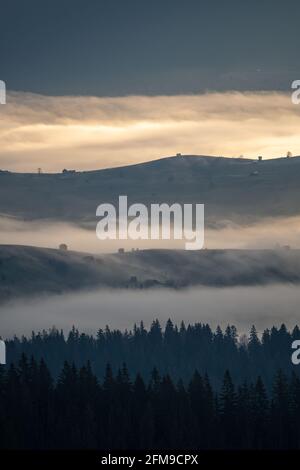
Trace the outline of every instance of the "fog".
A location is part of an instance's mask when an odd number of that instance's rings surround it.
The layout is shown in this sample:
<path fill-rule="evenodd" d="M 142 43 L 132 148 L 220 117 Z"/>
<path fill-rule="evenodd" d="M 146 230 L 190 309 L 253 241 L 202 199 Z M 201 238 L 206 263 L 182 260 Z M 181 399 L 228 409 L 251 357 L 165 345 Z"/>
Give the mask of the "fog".
<path fill-rule="evenodd" d="M 134 248 L 144 249 L 157 248 L 164 248 L 183 249 L 185 242 L 181 240 L 160 240 L 156 241 L 134 240 L 110 240 L 100 241 L 96 236 L 96 216 L 94 224 L 90 224 L 89 229 L 65 222 L 41 221 L 23 221 L 13 218 L 4 217 L 0 215 L 0 244 L 14 244 L 56 248 L 62 243 L 66 243 L 71 250 L 94 253 L 105 253 L 117 251 L 120 246 L 128 250 Z M 273 248 L 279 245 L 289 245 L 294 248 L 300 248 L 300 216 L 280 218 L 266 218 L 262 221 L 247 225 L 240 225 L 227 221 L 218 221 L 218 230 L 206 226 L 205 233 L 205 247 L 210 249 L 249 248 Z"/>
<path fill-rule="evenodd" d="M 290 329 L 300 322 L 299 308 L 300 300 L 300 290 L 296 287 L 285 285 L 274 285 L 263 287 L 207 288 L 196 288 L 179 291 L 171 291 L 165 289 L 144 291 L 112 290 L 100 290 L 69 295 L 47 297 L 40 299 L 15 301 L 1 307 L 0 315 L 1 325 L 1 336 L 5 339 L 14 335 L 31 334 L 32 330 L 36 331 L 54 326 L 66 332 L 74 325 L 84 332 L 95 333 L 99 328 L 103 328 L 108 324 L 111 328 L 130 329 L 142 320 L 148 327 L 152 320 L 158 318 L 164 324 L 169 317 L 178 325 L 183 319 L 186 324 L 190 322 L 207 322 L 214 328 L 219 324 L 225 328 L 229 323 L 236 325 L 240 334 L 249 332 L 250 326 L 254 323 L 260 333 L 267 327 L 282 325 L 283 321 Z"/>
<path fill-rule="evenodd" d="M 0 307 L 0 335 L 7 337 L 17 334 L 30 334 L 32 330 L 36 331 L 54 326 L 68 331 L 74 324 L 83 331 L 94 333 L 108 324 L 112 328 L 131 328 L 142 319 L 148 327 L 154 318 L 159 318 L 163 324 L 170 317 L 175 322 L 208 322 L 214 329 L 218 323 L 224 327 L 229 323 L 236 324 L 240 333 L 248 332 L 254 322 L 259 330 L 284 322 L 291 328 L 300 320 L 299 310 L 300 292 L 297 286 L 283 285 L 269 285 L 264 287 L 196 288 L 179 291 L 163 289 L 147 291 L 123 290 L 101 290 L 45 297 L 37 299 L 13 301 Z M 57 248 L 60 243 L 67 243 L 70 249 L 95 253 L 103 253 L 116 250 L 120 245 L 120 241 L 111 242 L 99 241 L 96 237 L 95 230 L 89 230 L 73 225 L 65 223 L 33 222 L 22 222 L 16 219 L 0 217 L 0 244 L 15 244 Z M 205 247 L 210 248 L 271 248 L 277 245 L 290 245 L 299 249 L 300 221 L 299 216 L 282 219 L 266 219 L 262 222 L 247 226 L 240 226 L 226 222 L 217 230 L 207 228 L 205 232 Z M 137 241 L 121 241 L 126 250 L 132 247 L 149 248 L 153 247 L 178 248 L 182 247 L 183 242 L 151 242 Z M 240 265 L 235 259 L 233 266 L 240 270 Z"/>

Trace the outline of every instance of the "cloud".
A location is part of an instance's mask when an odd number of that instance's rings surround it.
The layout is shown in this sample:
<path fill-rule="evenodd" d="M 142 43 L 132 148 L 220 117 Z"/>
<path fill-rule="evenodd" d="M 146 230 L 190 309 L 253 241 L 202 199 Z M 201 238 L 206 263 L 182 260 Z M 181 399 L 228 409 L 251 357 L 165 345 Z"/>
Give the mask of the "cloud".
<path fill-rule="evenodd" d="M 79 169 L 101 168 L 141 162 L 180 152 L 187 154 L 236 156 L 242 155 L 253 157 L 261 154 L 268 158 L 285 155 L 288 150 L 295 154 L 299 154 L 300 144 L 299 128 L 300 124 L 300 107 L 292 104 L 290 94 L 271 92 L 239 92 L 209 93 L 197 95 L 159 96 L 150 97 L 142 96 L 134 96 L 111 98 L 67 96 L 55 97 L 17 92 L 10 92 L 7 97 L 7 104 L 0 107 L 0 168 L 21 171 L 36 171 L 36 167 L 41 167 L 46 171 L 59 171 L 64 167 L 73 167 Z"/>

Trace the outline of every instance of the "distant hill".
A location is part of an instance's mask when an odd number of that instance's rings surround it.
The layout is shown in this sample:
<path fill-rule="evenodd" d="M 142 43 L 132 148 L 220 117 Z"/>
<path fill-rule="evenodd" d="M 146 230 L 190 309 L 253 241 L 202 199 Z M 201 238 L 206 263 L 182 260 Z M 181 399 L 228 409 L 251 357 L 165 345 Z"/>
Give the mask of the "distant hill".
<path fill-rule="evenodd" d="M 128 195 L 129 203 L 140 202 L 147 204 L 163 202 L 197 202 L 206 204 L 206 221 L 213 224 L 217 221 L 228 220 L 245 223 L 267 216 L 288 216 L 300 214 L 300 157 L 274 159 L 259 162 L 250 159 L 197 156 L 183 156 L 166 158 L 146 163 L 117 168 L 83 172 L 67 172 L 59 174 L 25 174 L 0 172 L 0 214 L 7 215 L 29 220 L 36 219 L 48 219 L 68 221 L 87 225 L 95 220 L 96 207 L 103 202 L 117 203 L 118 196 L 122 194 Z"/>
<path fill-rule="evenodd" d="M 58 250 L 32 247 L 8 245 L 0 245 L 0 300 L 3 301 L 22 296 L 34 296 L 49 293 L 60 293 L 101 287 L 138 289 L 158 287 L 181 288 L 198 285 L 215 287 L 247 285 L 263 285 L 271 283 L 300 283 L 300 250 L 204 250 L 196 252 L 172 250 L 148 250 L 97 256 L 74 252 L 66 252 Z"/>

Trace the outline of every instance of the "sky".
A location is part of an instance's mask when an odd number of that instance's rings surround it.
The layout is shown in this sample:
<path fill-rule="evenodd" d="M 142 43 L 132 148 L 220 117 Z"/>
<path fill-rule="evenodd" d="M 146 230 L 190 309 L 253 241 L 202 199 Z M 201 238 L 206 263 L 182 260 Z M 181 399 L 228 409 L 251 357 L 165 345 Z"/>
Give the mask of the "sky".
<path fill-rule="evenodd" d="M 237 0 L 113 0 L 33 0 L 1 2 L 1 25 L 0 38 L 1 78 L 7 82 L 9 88 L 18 91 L 29 91 L 41 94 L 66 95 L 122 96 L 126 94 L 156 95 L 197 93 L 207 90 L 286 90 L 287 85 L 300 71 L 298 44 L 300 7 L 298 0 L 253 0 L 245 2 Z"/>
<path fill-rule="evenodd" d="M 292 104 L 290 96 L 279 92 L 224 92 L 193 95 L 102 97 L 73 96 L 55 97 L 17 92 L 9 95 L 6 105 L 0 107 L 0 168 L 15 171 L 36 172 L 39 167 L 45 172 L 57 172 L 64 168 L 80 170 L 88 170 L 143 162 L 179 153 L 192 155 L 196 154 L 235 157 L 242 155 L 255 158 L 259 155 L 268 158 L 285 156 L 289 150 L 294 155 L 300 154 L 300 107 Z"/>
<path fill-rule="evenodd" d="M 8 92 L 6 105 L 0 105 L 0 168 L 15 171 L 35 171 L 40 166 L 46 171 L 59 171 L 63 168 L 92 169 L 135 163 L 180 153 L 188 154 L 235 156 L 243 155 L 253 157 L 262 154 L 268 159 L 289 152 L 300 154 L 300 138 L 296 135 L 299 127 L 300 108 L 291 103 L 291 82 L 300 78 L 298 39 L 300 4 L 297 0 L 254 0 L 247 2 L 232 0 L 162 0 L 43 0 L 12 0 L 1 4 L 0 60 L 0 80 L 5 80 Z"/>

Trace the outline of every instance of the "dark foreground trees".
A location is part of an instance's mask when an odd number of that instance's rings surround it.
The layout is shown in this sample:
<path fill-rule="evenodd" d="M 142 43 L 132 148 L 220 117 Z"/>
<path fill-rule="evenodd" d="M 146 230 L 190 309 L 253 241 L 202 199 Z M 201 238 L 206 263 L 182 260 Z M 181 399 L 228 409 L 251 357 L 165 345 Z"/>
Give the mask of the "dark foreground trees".
<path fill-rule="evenodd" d="M 238 341 L 236 328 L 230 325 L 223 332 L 219 326 L 214 332 L 207 324 L 184 325 L 176 326 L 169 319 L 164 329 L 157 320 L 152 323 L 150 329 L 146 329 L 142 323 L 131 331 L 112 330 L 108 327 L 98 331 L 96 337 L 81 333 L 74 327 L 66 337 L 62 332 L 55 329 L 32 334 L 30 338 L 23 337 L 20 339 L 16 337 L 7 342 L 7 362 L 17 363 L 24 352 L 29 357 L 34 356 L 36 360 L 44 359 L 53 377 L 57 379 L 65 361 L 75 364 L 78 369 L 89 360 L 96 376 L 101 381 L 105 371 L 106 364 L 110 363 L 114 370 L 122 367 L 122 362 L 126 363 L 132 375 L 140 374 L 147 383 L 150 379 L 152 370 L 155 366 L 161 375 L 169 375 L 176 384 L 181 378 L 187 386 L 196 369 L 203 375 L 208 372 L 211 384 L 215 390 L 220 391 L 225 370 L 229 369 L 235 385 L 242 385 L 244 381 L 254 382 L 260 375 L 268 391 L 271 392 L 273 377 L 278 369 L 283 369 L 288 377 L 293 371 L 299 375 L 300 368 L 293 366 L 291 359 L 292 350 L 291 345 L 294 340 L 300 339 L 300 332 L 297 325 L 290 333 L 284 325 L 279 328 L 273 327 L 264 331 L 260 338 L 253 326 L 248 337 L 242 341 Z"/>
<path fill-rule="evenodd" d="M 294 373 L 289 380 L 281 370 L 274 376 L 272 393 L 268 393 L 260 376 L 253 382 L 236 386 L 229 372 L 225 372 L 221 388 L 218 394 L 213 390 L 208 376 L 195 372 L 187 386 L 180 380 L 175 384 L 169 375 L 161 376 L 155 368 L 152 372 L 149 383 L 145 383 L 139 373 L 132 382 L 125 364 L 114 374 L 108 364 L 103 381 L 99 383 L 88 362 L 78 370 L 74 365 L 65 362 L 57 381 L 53 380 L 44 361 L 37 362 L 23 355 L 17 365 L 11 365 L 8 369 L 0 368 L 0 448 L 39 449 L 55 448 L 142 449 L 213 449 L 217 448 L 232 449 L 283 449 L 300 448 L 300 380 Z"/>

